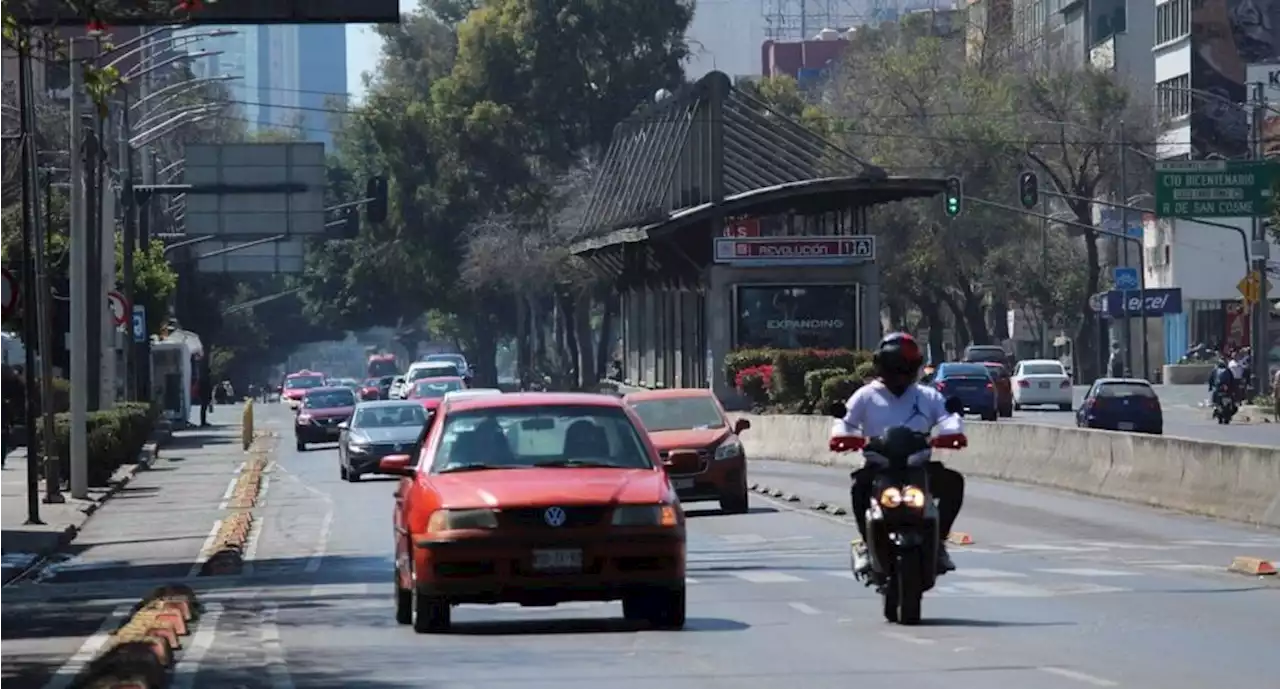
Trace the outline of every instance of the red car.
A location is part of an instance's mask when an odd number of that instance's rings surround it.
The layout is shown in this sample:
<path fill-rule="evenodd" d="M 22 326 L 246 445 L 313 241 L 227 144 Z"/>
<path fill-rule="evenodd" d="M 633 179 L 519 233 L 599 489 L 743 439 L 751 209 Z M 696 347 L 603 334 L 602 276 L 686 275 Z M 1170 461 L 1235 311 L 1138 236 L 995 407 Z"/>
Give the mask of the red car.
<path fill-rule="evenodd" d="M 448 631 L 453 605 L 515 603 L 542 607 L 563 602 L 622 600 L 624 617 L 670 629 L 682 628 L 685 621 L 686 517 L 638 418 L 617 397 L 570 393 L 520 393 L 450 399 L 438 407 L 419 456 L 395 455 L 380 459 L 379 472 L 401 476 L 394 512 L 396 619 L 421 633 Z"/>
<path fill-rule="evenodd" d="M 682 502 L 701 501 L 719 501 L 722 511 L 729 513 L 744 513 L 748 511 L 747 457 L 737 436 L 750 427 L 749 421 L 742 419 L 731 423 L 715 395 L 709 389 L 669 389 L 637 392 L 627 395 L 624 399 L 642 421 Z"/>
<path fill-rule="evenodd" d="M 305 451 L 309 443 L 339 442 L 341 432 L 340 424 L 349 420 L 357 403 L 356 395 L 353 390 L 347 387 L 323 387 L 308 390 L 302 399 L 295 420 L 295 431 L 296 449 L 300 452 Z"/>
<path fill-rule="evenodd" d="M 326 383 L 326 378 L 324 374 L 307 370 L 303 370 L 296 373 L 287 375 L 279 389 L 281 400 L 291 407 L 296 408 L 308 390 L 325 387 Z"/>
<path fill-rule="evenodd" d="M 422 378 L 412 382 L 405 399 L 419 401 L 429 413 L 436 410 L 447 393 L 453 391 L 466 389 L 466 384 L 463 378 L 459 377 L 440 377 Z"/>

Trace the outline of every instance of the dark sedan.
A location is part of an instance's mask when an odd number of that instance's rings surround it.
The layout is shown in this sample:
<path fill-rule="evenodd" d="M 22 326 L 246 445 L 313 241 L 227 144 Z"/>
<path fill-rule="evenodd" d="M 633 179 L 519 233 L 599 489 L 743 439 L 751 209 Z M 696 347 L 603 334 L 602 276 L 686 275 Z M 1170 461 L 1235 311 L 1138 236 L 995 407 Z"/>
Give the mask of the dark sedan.
<path fill-rule="evenodd" d="M 977 414 L 983 421 L 996 421 L 998 417 L 998 398 L 991 374 L 986 366 L 980 363 L 958 363 L 951 362 L 940 365 L 933 378 L 933 384 L 946 397 L 958 397 L 963 404 L 966 412 Z"/>
<path fill-rule="evenodd" d="M 296 449 L 300 452 L 306 450 L 308 444 L 332 442 L 338 441 L 340 436 L 340 424 L 349 419 L 357 403 L 355 392 L 348 387 L 324 387 L 308 390 L 302 399 L 295 421 L 295 431 Z"/>
<path fill-rule="evenodd" d="M 364 473 L 376 473 L 378 462 L 383 456 L 394 454 L 408 454 L 418 441 L 426 421 L 426 412 L 420 404 L 410 401 L 390 400 L 360 404 L 349 422 L 340 425 L 342 433 L 339 443 L 340 474 L 343 479 L 352 482 L 357 482 Z"/>
<path fill-rule="evenodd" d="M 1096 381 L 1087 393 L 1077 413 L 1077 426 L 1083 428 L 1154 434 L 1161 435 L 1163 430 L 1163 417 L 1162 408 L 1158 395 L 1147 381 L 1138 379 L 1103 378 Z"/>

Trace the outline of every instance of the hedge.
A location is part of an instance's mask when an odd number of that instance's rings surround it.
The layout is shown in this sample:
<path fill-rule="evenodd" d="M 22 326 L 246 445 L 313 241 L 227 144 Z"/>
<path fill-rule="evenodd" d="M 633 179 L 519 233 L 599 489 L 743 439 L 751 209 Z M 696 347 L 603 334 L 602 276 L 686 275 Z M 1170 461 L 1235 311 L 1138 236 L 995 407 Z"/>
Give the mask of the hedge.
<path fill-rule="evenodd" d="M 822 398 L 822 386 L 828 379 L 841 376 L 846 376 L 852 373 L 849 369 L 833 368 L 822 368 L 806 372 L 804 378 L 805 398 L 811 405 L 816 403 Z"/>
<path fill-rule="evenodd" d="M 855 374 L 847 374 L 829 378 L 824 381 L 821 388 L 821 393 L 818 403 L 817 410 L 822 414 L 834 402 L 845 403 L 863 383 L 863 379 Z"/>
<path fill-rule="evenodd" d="M 762 364 L 757 366 L 746 368 L 739 371 L 734 381 L 736 389 L 746 396 L 754 403 L 758 405 L 765 405 L 769 400 L 769 393 L 774 375 L 774 370 L 772 364 Z"/>
<path fill-rule="evenodd" d="M 122 465 L 136 462 L 143 445 L 147 442 L 158 416 L 158 407 L 145 403 L 122 403 L 110 409 L 90 412 L 87 418 L 89 485 L 97 487 L 105 486 L 114 472 Z M 55 418 L 55 428 L 53 454 L 58 457 L 63 479 L 70 477 L 70 414 L 60 413 Z"/>

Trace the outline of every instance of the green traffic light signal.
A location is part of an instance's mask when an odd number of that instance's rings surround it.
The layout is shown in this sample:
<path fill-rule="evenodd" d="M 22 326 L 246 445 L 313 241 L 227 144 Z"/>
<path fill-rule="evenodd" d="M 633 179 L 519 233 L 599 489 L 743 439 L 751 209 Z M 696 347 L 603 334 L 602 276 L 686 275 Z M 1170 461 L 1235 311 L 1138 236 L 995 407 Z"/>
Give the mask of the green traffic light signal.
<path fill-rule="evenodd" d="M 961 180 L 957 177 L 951 177 L 947 179 L 944 200 L 944 212 L 949 217 L 957 217 L 961 211 L 962 204 L 961 200 L 962 194 Z"/>

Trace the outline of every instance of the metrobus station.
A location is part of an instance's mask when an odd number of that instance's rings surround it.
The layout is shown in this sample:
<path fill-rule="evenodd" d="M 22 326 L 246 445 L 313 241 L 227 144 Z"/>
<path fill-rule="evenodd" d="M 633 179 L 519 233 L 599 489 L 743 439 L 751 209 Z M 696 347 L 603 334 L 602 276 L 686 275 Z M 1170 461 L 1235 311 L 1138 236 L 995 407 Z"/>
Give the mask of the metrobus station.
<path fill-rule="evenodd" d="M 875 205 L 937 195 L 945 190 L 945 179 L 897 177 L 832 143 L 734 87 L 724 73 L 712 72 L 678 93 L 655 99 L 618 126 L 587 204 L 582 238 L 570 250 L 613 283 L 619 293 L 622 377 L 640 386 L 711 387 L 722 400 L 734 398 L 734 381 L 724 380 L 722 360 L 732 350 L 756 347 L 868 348 L 881 334 L 879 260 L 893 260 L 877 254 L 876 228 L 869 226 L 869 212 Z"/>

